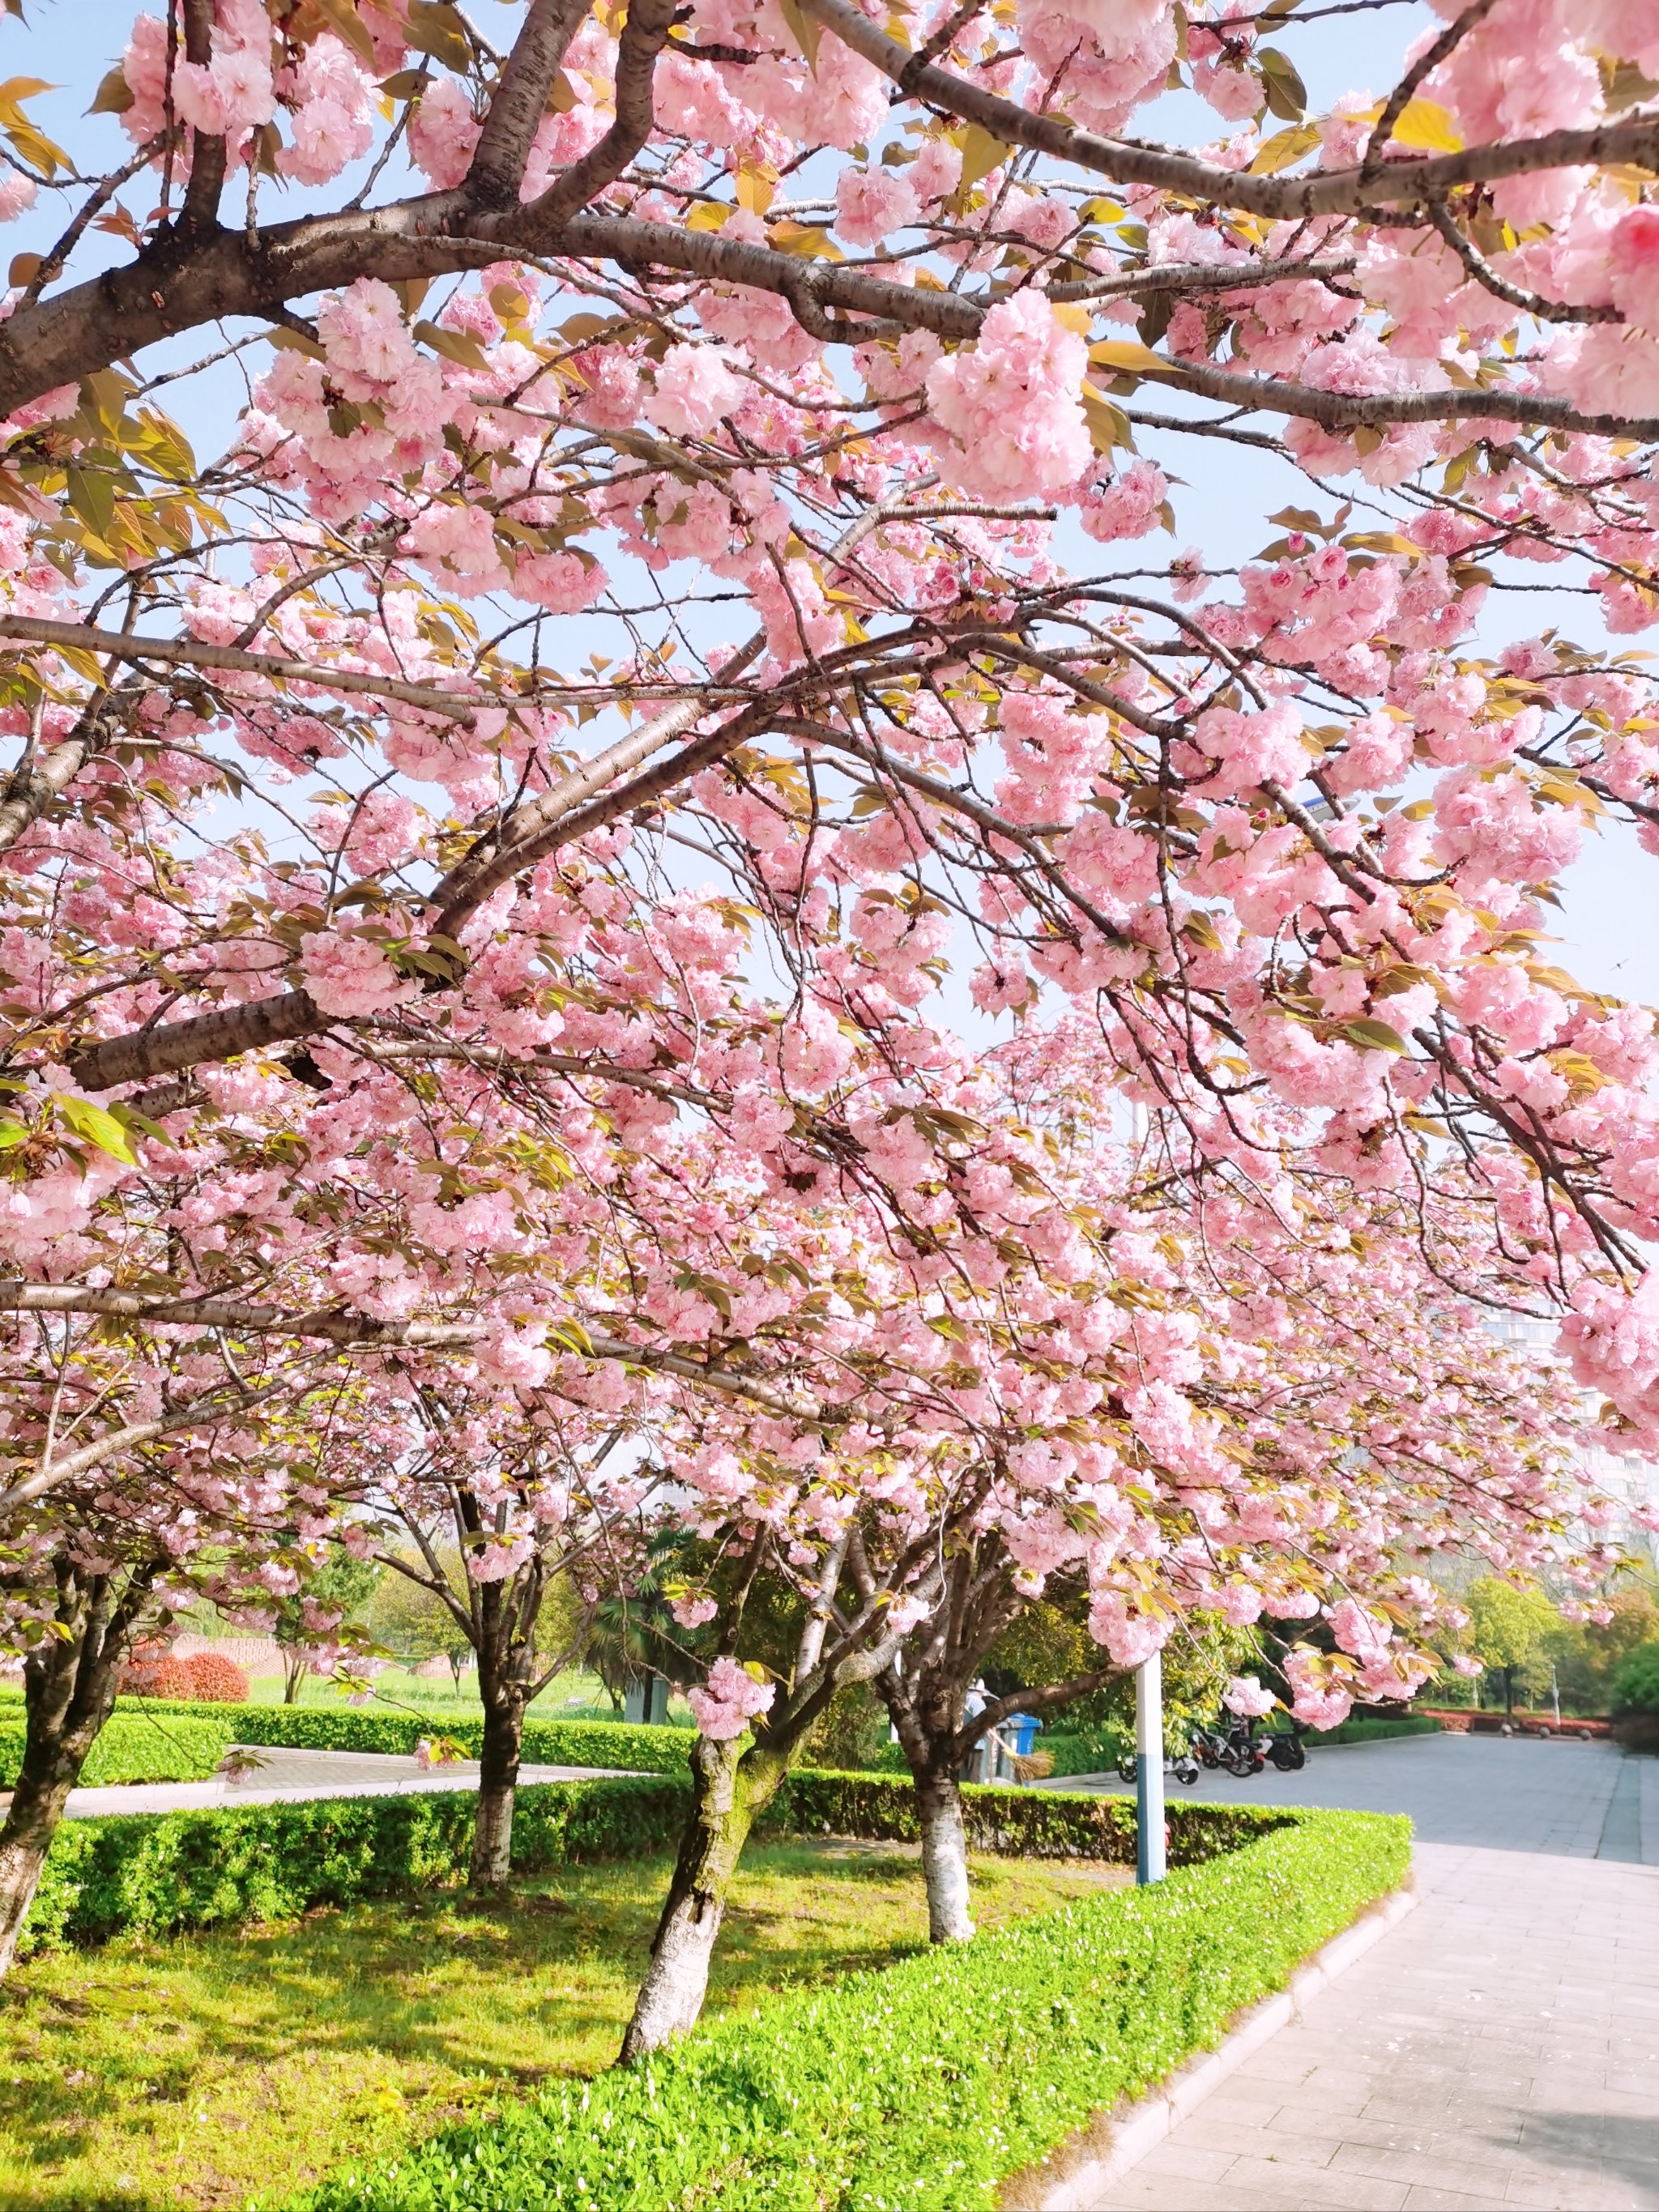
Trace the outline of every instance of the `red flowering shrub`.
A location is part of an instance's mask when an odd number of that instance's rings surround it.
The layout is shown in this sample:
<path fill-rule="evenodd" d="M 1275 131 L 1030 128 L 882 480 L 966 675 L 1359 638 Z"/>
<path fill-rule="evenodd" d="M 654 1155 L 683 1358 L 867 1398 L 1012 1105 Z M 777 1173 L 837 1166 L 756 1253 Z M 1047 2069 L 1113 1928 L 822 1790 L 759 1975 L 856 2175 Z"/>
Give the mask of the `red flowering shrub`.
<path fill-rule="evenodd" d="M 118 1686 L 121 1695 L 184 1699 L 196 1694 L 190 1686 L 185 1662 L 173 1656 L 168 1645 L 158 1639 L 149 1639 L 135 1646 L 122 1671 Z"/>
<path fill-rule="evenodd" d="M 159 1640 L 153 1639 L 136 1646 L 123 1671 L 118 1686 L 123 1695 L 229 1704 L 247 1702 L 249 1681 L 244 1671 L 226 1656 L 210 1650 L 186 1658 L 178 1656 Z"/>
<path fill-rule="evenodd" d="M 222 1654 L 206 1650 L 174 1663 L 185 1679 L 186 1686 L 174 1694 L 205 1702 L 229 1704 L 246 1703 L 249 1693 L 248 1678 L 240 1668 Z"/>

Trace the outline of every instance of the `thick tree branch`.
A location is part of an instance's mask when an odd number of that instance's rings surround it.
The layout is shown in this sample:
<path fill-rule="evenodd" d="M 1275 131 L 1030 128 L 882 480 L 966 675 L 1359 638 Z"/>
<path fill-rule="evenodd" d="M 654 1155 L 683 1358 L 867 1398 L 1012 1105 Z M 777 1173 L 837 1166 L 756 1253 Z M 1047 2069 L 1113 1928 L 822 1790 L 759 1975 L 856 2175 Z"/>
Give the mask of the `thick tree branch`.
<path fill-rule="evenodd" d="M 654 124 L 653 87 L 655 65 L 674 20 L 676 0 L 631 0 L 619 40 L 615 83 L 615 116 L 611 126 L 599 143 L 532 204 L 529 213 L 535 224 L 557 226 L 587 205 L 621 176 L 646 143 Z"/>
<path fill-rule="evenodd" d="M 31 1476 L 0 1493 L 0 1515 L 31 1502 L 67 1481 L 94 1470 L 127 1452 L 185 1430 L 209 1427 L 300 1386 L 290 1379 L 259 1390 L 240 1392 L 149 1422 L 129 1425 L 94 1440 L 76 1451 L 57 1457 Z"/>
<path fill-rule="evenodd" d="M 1064 1681 L 1039 1689 L 1016 1692 L 990 1703 L 971 1720 L 965 1721 L 957 1736 L 957 1757 L 963 1759 L 980 1738 L 1005 1720 L 1019 1714 L 1036 1715 L 1065 1705 L 1123 1678 L 1126 1670 L 1114 1664 L 1079 1674 Z"/>
<path fill-rule="evenodd" d="M 1659 156 L 1659 118 L 1583 131 L 1559 131 L 1539 138 L 1480 147 L 1428 160 L 1388 162 L 1374 177 L 1354 167 L 1292 179 L 1231 171 L 1194 157 L 1085 132 L 1052 115 L 1039 115 L 927 61 L 895 40 L 848 0 L 800 0 L 801 8 L 871 63 L 904 93 L 932 107 L 979 125 L 997 137 L 1127 184 L 1141 184 L 1182 193 L 1210 204 L 1289 221 L 1359 213 L 1373 206 L 1415 207 L 1469 184 L 1565 167 L 1630 162 L 1652 166 Z"/>
<path fill-rule="evenodd" d="M 344 1350 L 461 1350 L 482 1341 L 490 1324 L 480 1320 L 455 1322 L 388 1322 L 348 1310 L 331 1308 L 289 1314 L 267 1304 L 222 1297 L 187 1295 L 169 1298 L 70 1285 L 33 1285 L 15 1279 L 0 1281 L 0 1311 L 102 1316 L 158 1327 L 219 1328 L 249 1335 L 279 1336 L 325 1342 Z M 742 1399 L 783 1418 L 814 1427 L 833 1426 L 833 1417 L 739 1370 L 719 1367 L 652 1346 L 594 1334 L 583 1324 L 581 1332 L 587 1349 L 574 1356 L 621 1362 Z M 130 1442 L 164 1432 L 166 1424 L 127 1434 Z M 69 1474 L 81 1470 L 81 1462 L 54 1462 Z"/>
<path fill-rule="evenodd" d="M 569 44 L 586 14 L 586 0 L 532 0 L 491 100 L 465 186 L 473 204 L 489 210 L 516 207 L 526 158 Z"/>

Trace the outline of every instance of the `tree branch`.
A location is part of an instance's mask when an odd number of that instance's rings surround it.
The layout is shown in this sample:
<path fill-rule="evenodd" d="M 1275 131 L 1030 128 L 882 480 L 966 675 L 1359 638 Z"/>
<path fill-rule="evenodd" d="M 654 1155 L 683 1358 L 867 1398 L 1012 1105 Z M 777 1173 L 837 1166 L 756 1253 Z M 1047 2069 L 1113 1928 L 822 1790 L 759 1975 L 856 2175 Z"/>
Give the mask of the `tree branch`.
<path fill-rule="evenodd" d="M 913 99 L 982 127 L 997 137 L 1127 184 L 1141 184 L 1185 194 L 1213 205 L 1295 222 L 1325 215 L 1357 214 L 1376 205 L 1420 206 L 1464 185 L 1565 167 L 1628 162 L 1653 167 L 1659 157 L 1659 118 L 1585 131 L 1561 131 L 1539 138 L 1481 146 L 1429 160 L 1389 162 L 1374 177 L 1354 167 L 1290 179 L 1231 171 L 1194 157 L 1085 132 L 1054 116 L 1035 113 L 937 66 L 901 45 L 847 0 L 800 0 L 801 7 Z"/>
<path fill-rule="evenodd" d="M 158 1298 L 125 1291 L 67 1285 L 33 1285 L 12 1278 L 0 1282 L 0 1311 L 98 1315 L 158 1326 L 216 1328 L 255 1335 L 276 1335 L 320 1340 L 343 1349 L 459 1349 L 480 1342 L 490 1325 L 481 1320 L 457 1322 L 389 1322 L 335 1307 L 292 1314 L 253 1302 L 205 1295 Z M 595 1334 L 581 1323 L 586 1349 L 572 1356 L 621 1362 L 744 1399 L 790 1420 L 818 1429 L 833 1425 L 833 1418 L 818 1407 L 795 1401 L 757 1376 L 696 1361 L 658 1347 Z"/>
<path fill-rule="evenodd" d="M 465 702 L 452 693 L 392 678 L 300 661 L 280 656 L 252 653 L 180 638 L 151 639 L 81 625 L 7 614 L 0 616 L 0 636 L 64 649 L 105 653 L 137 667 L 152 661 L 264 676 L 275 681 L 306 683 L 317 688 L 391 699 L 472 726 L 477 702 Z"/>
<path fill-rule="evenodd" d="M 529 207 L 532 222 L 560 225 L 597 198 L 623 173 L 646 143 L 654 124 L 653 94 L 654 67 L 674 21 L 676 0 L 631 0 L 620 36 L 615 79 L 615 116 L 605 137 Z"/>
<path fill-rule="evenodd" d="M 532 0 L 491 100 L 465 185 L 470 198 L 479 206 L 494 209 L 516 207 L 526 158 L 568 46 L 586 13 L 586 0 Z"/>

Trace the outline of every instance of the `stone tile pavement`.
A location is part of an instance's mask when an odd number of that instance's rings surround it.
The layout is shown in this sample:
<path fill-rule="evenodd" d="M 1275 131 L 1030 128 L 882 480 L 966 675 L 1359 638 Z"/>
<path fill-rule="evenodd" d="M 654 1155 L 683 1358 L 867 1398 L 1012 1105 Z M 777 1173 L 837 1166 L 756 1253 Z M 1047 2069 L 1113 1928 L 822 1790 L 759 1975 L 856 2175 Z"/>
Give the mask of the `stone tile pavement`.
<path fill-rule="evenodd" d="M 157 1813 L 228 1805 L 249 1805 L 316 1798 L 476 1789 L 480 1771 L 477 1761 L 463 1760 L 437 1770 L 422 1769 L 412 1757 L 258 1746 L 260 1765 L 239 1776 L 216 1777 L 205 1782 L 84 1788 L 70 1792 L 66 1817 L 91 1818 L 115 1814 Z M 520 1769 L 521 1784 L 592 1778 L 616 1771 L 583 1767 L 526 1765 Z M 9 1802 L 9 1792 L 0 1792 L 0 1819 Z"/>
<path fill-rule="evenodd" d="M 1625 1775 L 1634 1769 L 1643 1844 L 1659 1838 L 1658 1762 L 1605 1754 L 1589 1817 L 1560 1816 L 1573 1841 L 1567 1852 L 1541 1849 L 1536 1838 L 1559 1828 L 1542 1811 L 1508 1838 L 1506 1849 L 1426 1841 L 1416 1851 L 1421 1906 L 1267 2045 L 1126 2177 L 1079 2212 L 1300 2212 L 1300 2208 L 1340 2208 L 1340 2212 L 1497 2212 L 1510 2206 L 1546 2212 L 1615 2212 L 1659 2206 L 1659 1868 L 1595 1851 Z M 1508 1798 L 1498 1791 L 1487 1833 L 1503 1835 Z"/>
<path fill-rule="evenodd" d="M 1629 1860 L 1659 1866 L 1659 1759 L 1627 1757 L 1611 1744 L 1435 1735 L 1315 1751 L 1303 1771 L 1285 1775 L 1270 1768 L 1249 1780 L 1206 1771 L 1190 1794 L 1169 1783 L 1170 1798 L 1326 1806 L 1409 1814 L 1421 1842 Z M 1115 1776 L 1073 1778 L 1054 1787 L 1122 1790 Z"/>

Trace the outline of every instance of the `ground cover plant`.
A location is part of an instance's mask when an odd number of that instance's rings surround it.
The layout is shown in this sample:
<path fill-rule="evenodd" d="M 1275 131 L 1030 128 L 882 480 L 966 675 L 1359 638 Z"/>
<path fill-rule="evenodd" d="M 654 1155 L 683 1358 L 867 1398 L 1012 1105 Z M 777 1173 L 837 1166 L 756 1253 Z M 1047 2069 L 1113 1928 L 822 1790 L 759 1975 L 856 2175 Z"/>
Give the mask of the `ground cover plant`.
<path fill-rule="evenodd" d="M 17 2212 L 228 2212 L 282 2173 L 297 2181 L 396 2149 L 459 2118 L 494 2108 L 552 2075 L 596 2073 L 615 2057 L 650 1941 L 670 1863 L 661 1851 L 639 1861 L 517 1876 L 505 1902 L 482 1905 L 460 1893 L 421 1894 L 317 1912 L 287 1926 L 240 1929 L 45 1954 L 20 1966 L 0 2002 L 0 2203 Z M 740 1874 L 710 1990 L 712 2012 L 750 2008 L 769 1992 L 907 1956 L 926 1943 L 927 1923 L 915 1848 L 812 1842 L 762 1842 Z M 1122 1866 L 998 1859 L 974 1863 L 981 1920 L 990 1929 L 1127 1878 Z"/>
<path fill-rule="evenodd" d="M 1002 2179 L 1046 2156 L 1095 2112 L 1143 2089 L 1191 2052 L 1216 2043 L 1236 2011 L 1283 1984 L 1297 1962 L 1403 1878 L 1409 1859 L 1409 1823 L 1401 1819 L 1339 1813 L 1301 1816 L 1241 1850 L 1173 1873 L 1151 1889 L 1127 1888 L 823 1990 L 785 1997 L 737 2025 L 718 2021 L 638 2064 L 580 2089 L 563 2084 L 379 2167 L 345 2172 L 298 2197 L 264 2197 L 301 2212 L 576 2212 L 577 2208 L 717 2203 L 724 2212 L 850 2212 L 854 2206 L 904 2203 L 924 2212 L 988 2212 Z"/>

